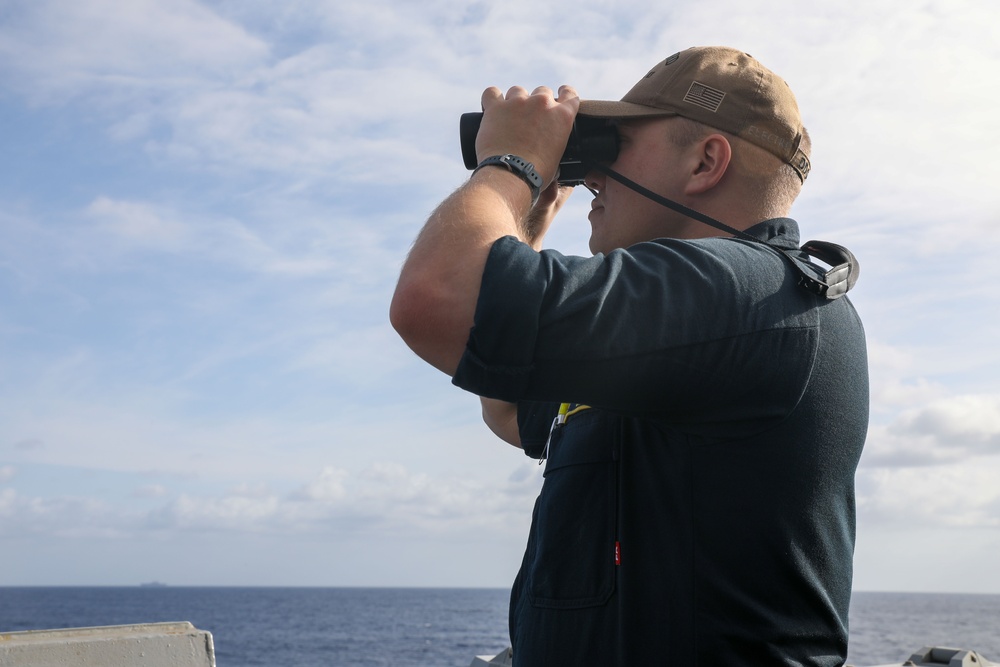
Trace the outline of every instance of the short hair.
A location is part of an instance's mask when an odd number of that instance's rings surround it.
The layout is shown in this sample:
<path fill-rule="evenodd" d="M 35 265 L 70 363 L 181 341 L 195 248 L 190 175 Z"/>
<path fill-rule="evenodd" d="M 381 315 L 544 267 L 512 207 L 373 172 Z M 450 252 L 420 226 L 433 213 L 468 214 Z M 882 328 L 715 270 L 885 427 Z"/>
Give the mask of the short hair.
<path fill-rule="evenodd" d="M 710 134 L 720 134 L 729 141 L 733 155 L 730 166 L 743 181 L 746 187 L 754 193 L 753 210 L 762 219 L 785 216 L 801 191 L 802 182 L 797 172 L 789 165 L 773 154 L 740 137 L 693 120 L 677 116 L 668 124 L 670 141 L 680 148 L 686 148 Z M 811 140 L 807 131 L 803 128 L 803 135 L 800 145 L 805 154 L 810 154 Z"/>

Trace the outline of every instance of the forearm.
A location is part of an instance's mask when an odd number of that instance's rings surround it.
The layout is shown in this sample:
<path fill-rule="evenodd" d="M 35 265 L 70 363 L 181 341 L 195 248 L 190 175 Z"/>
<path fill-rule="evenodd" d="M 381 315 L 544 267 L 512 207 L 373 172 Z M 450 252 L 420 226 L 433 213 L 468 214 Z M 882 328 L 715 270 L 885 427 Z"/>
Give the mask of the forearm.
<path fill-rule="evenodd" d="M 569 193 L 552 183 L 580 102 L 574 89 L 562 87 L 558 100 L 548 88 L 537 88 L 531 95 L 516 86 L 504 97 L 496 87 L 483 92 L 484 120 L 477 135 L 476 148 L 480 162 L 495 155 L 513 154 L 535 166 L 544 190 L 532 211 L 532 189 L 520 176 L 500 166 L 488 166 L 476 172 L 471 179 L 443 202 L 425 224 L 403 266 L 390 309 L 390 319 L 400 336 L 421 358 L 449 375 L 454 375 L 472 327 L 484 268 L 494 241 L 511 234 L 539 250 L 544 233 Z"/>
<path fill-rule="evenodd" d="M 493 433 L 506 442 L 516 447 L 521 447 L 521 443 L 517 418 L 517 405 L 500 400 L 481 397 L 483 420 Z"/>

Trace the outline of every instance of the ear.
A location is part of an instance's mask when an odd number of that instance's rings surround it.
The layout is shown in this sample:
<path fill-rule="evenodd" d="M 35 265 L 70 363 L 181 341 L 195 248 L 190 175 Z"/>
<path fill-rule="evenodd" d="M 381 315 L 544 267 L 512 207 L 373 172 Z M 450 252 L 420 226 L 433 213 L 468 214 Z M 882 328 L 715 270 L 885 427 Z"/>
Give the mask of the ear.
<path fill-rule="evenodd" d="M 694 167 L 689 176 L 685 189 L 685 194 L 692 195 L 697 195 L 705 193 L 717 185 L 725 174 L 732 159 L 732 148 L 727 138 L 720 134 L 712 134 L 703 138 L 692 147 L 694 162 Z"/>

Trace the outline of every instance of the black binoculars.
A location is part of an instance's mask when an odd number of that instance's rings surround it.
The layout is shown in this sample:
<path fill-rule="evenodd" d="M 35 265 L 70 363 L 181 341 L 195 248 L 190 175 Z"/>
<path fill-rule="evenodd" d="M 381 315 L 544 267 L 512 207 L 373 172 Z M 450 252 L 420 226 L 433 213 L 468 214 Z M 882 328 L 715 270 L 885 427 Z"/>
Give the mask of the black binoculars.
<path fill-rule="evenodd" d="M 619 147 L 619 136 L 614 122 L 607 119 L 577 116 L 559 165 L 558 183 L 567 186 L 583 185 L 585 176 L 592 168 L 592 163 L 611 163 L 617 158 Z M 462 114 L 460 121 L 460 131 L 461 147 L 464 163 L 467 169 L 475 169 L 478 165 L 475 147 L 475 141 L 484 115 L 480 112 Z"/>

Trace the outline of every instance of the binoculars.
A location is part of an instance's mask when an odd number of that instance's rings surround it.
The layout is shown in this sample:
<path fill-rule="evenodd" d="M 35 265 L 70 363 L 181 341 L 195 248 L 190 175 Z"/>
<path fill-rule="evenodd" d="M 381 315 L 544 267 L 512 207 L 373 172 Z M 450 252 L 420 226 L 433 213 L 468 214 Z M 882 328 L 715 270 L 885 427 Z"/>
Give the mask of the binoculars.
<path fill-rule="evenodd" d="M 615 123 L 607 119 L 577 116 L 559 165 L 558 181 L 559 185 L 574 186 L 582 184 L 593 163 L 611 163 L 617 158 L 619 147 L 619 139 Z M 484 115 L 480 112 L 462 114 L 460 121 L 460 134 L 462 155 L 466 168 L 472 170 L 478 166 L 475 141 Z"/>

